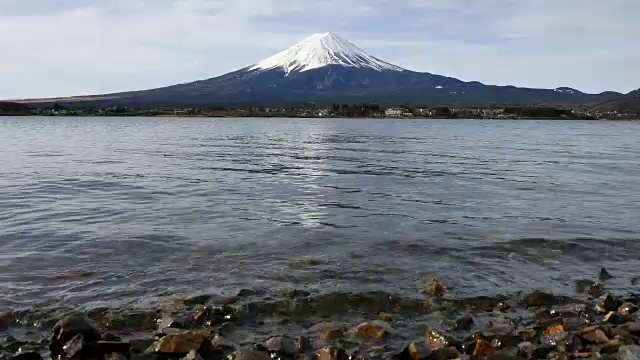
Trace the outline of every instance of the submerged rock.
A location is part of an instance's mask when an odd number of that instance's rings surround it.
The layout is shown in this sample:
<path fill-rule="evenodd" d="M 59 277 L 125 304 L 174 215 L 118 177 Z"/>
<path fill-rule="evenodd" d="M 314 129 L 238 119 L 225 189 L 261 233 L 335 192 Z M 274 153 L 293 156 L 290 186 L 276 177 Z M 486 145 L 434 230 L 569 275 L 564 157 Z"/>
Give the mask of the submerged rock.
<path fill-rule="evenodd" d="M 444 295 L 445 289 L 444 287 L 438 279 L 434 278 L 429 284 L 427 291 L 428 294 L 434 297 L 441 297 Z"/>
<path fill-rule="evenodd" d="M 524 299 L 525 303 L 527 307 L 533 307 L 552 306 L 560 303 L 559 299 L 555 295 L 541 291 L 537 290 L 526 295 Z"/>
<path fill-rule="evenodd" d="M 638 310 L 638 306 L 634 304 L 629 302 L 626 302 L 621 305 L 620 306 L 617 311 L 618 314 L 624 316 L 630 315 L 636 313 Z"/>
<path fill-rule="evenodd" d="M 63 347 L 70 340 L 77 335 L 81 335 L 84 342 L 95 342 L 101 340 L 101 336 L 99 332 L 87 318 L 81 315 L 70 315 L 59 321 L 54 327 L 49 348 L 53 357 L 61 355 L 64 355 Z"/>
<path fill-rule="evenodd" d="M 356 326 L 353 330 L 354 334 L 360 337 L 365 338 L 376 340 L 380 340 L 386 337 L 389 333 L 389 326 L 384 323 L 375 321 L 373 322 L 368 322 L 362 323 Z"/>
<path fill-rule="evenodd" d="M 230 359 L 237 360 L 271 360 L 271 358 L 267 352 L 252 350 L 241 350 L 230 355 Z"/>
<path fill-rule="evenodd" d="M 275 353 L 286 356 L 294 356 L 297 352 L 297 346 L 295 341 L 291 338 L 283 336 L 276 336 L 268 339 L 265 343 L 268 350 Z"/>
<path fill-rule="evenodd" d="M 585 330 L 580 334 L 580 337 L 592 343 L 599 344 L 605 344 L 610 341 L 604 331 L 597 327 L 593 327 Z"/>
<path fill-rule="evenodd" d="M 606 268 L 603 267 L 600 269 L 599 278 L 602 282 L 603 281 L 613 278 L 613 276 L 608 272 Z"/>
<path fill-rule="evenodd" d="M 310 339 L 308 337 L 304 336 L 299 336 L 297 341 L 296 348 L 297 352 L 301 354 L 309 352 L 313 350 L 312 344 Z"/>
<path fill-rule="evenodd" d="M 472 317 L 467 315 L 460 318 L 456 320 L 455 324 L 455 328 L 459 330 L 467 330 L 471 329 L 474 324 L 474 321 Z"/>

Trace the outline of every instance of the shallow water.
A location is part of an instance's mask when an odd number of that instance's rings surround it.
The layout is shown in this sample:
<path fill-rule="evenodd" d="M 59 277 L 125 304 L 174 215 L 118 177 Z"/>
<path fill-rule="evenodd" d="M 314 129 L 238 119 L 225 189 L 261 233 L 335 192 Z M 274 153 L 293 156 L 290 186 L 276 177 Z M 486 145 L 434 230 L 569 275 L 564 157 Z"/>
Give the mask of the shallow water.
<path fill-rule="evenodd" d="M 253 289 L 266 299 L 284 289 L 299 288 L 318 296 L 332 293 L 377 291 L 417 299 L 432 276 L 443 280 L 451 297 L 512 293 L 538 288 L 572 296 L 576 279 L 595 279 L 602 265 L 616 276 L 606 286 L 615 293 L 633 292 L 638 275 L 640 220 L 640 122 L 355 120 L 327 119 L 4 118 L 0 118 L 0 310 L 66 306 L 90 309 L 98 306 L 151 308 L 173 297 L 182 298 L 200 294 L 234 295 L 241 289 Z"/>

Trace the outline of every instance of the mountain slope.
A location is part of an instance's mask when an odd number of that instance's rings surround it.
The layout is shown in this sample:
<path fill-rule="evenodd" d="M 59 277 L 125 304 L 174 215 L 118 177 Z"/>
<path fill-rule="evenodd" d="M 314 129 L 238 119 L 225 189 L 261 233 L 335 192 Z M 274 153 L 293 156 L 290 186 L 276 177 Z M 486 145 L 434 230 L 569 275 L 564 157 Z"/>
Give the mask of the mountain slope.
<path fill-rule="evenodd" d="M 55 101 L 78 106 L 183 107 L 215 106 L 282 105 L 314 102 L 326 104 L 352 102 L 408 103 L 432 105 L 461 104 L 534 104 L 567 105 L 594 104 L 621 98 L 622 94 L 610 92 L 593 95 L 569 88 L 545 89 L 534 89 L 485 85 L 478 82 L 466 82 L 453 78 L 433 74 L 410 71 L 383 61 L 369 54 L 333 33 L 313 35 L 288 49 L 256 64 L 218 77 L 156 89 L 78 98 L 55 99 Z M 44 103 L 35 99 L 32 103 Z"/>
<path fill-rule="evenodd" d="M 640 89 L 638 89 L 633 91 L 621 98 L 616 100 L 610 101 L 599 105 L 594 108 L 601 111 L 612 112 L 616 111 L 620 113 L 632 114 L 636 114 L 640 115 Z"/>

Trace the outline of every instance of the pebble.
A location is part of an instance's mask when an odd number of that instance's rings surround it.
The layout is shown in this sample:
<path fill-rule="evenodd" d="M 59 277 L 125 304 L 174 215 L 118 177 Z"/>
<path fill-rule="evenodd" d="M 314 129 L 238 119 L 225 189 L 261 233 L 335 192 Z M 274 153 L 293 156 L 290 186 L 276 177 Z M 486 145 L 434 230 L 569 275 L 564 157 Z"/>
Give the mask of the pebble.
<path fill-rule="evenodd" d="M 388 335 L 389 331 L 389 327 L 385 323 L 375 322 L 365 322 L 358 325 L 353 329 L 354 334 L 360 337 L 365 338 L 376 340 L 380 340 L 384 338 Z"/>
<path fill-rule="evenodd" d="M 297 352 L 297 345 L 295 341 L 291 338 L 283 336 L 276 336 L 268 339 L 265 343 L 266 347 L 271 351 L 282 355 L 289 356 L 294 356 Z"/>
<path fill-rule="evenodd" d="M 430 348 L 435 350 L 449 347 L 459 345 L 459 341 L 456 340 L 452 337 L 444 334 L 436 330 L 431 329 L 426 332 L 425 339 L 426 343 Z"/>

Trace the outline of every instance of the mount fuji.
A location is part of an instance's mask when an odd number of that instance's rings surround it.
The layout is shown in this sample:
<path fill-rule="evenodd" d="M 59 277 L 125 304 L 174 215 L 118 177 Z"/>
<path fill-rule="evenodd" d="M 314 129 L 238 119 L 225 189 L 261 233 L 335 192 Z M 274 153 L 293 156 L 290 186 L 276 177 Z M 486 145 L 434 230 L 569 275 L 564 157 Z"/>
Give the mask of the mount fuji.
<path fill-rule="evenodd" d="M 27 101 L 36 105 L 40 105 L 54 101 L 72 106 L 125 106 L 142 108 L 159 107 L 255 106 L 368 102 L 388 104 L 447 105 L 461 104 L 470 105 L 502 104 L 509 105 L 532 105 L 536 104 L 559 105 L 580 105 L 601 103 L 622 98 L 622 93 L 606 92 L 599 94 L 587 94 L 571 88 L 539 89 L 486 85 L 479 82 L 467 82 L 445 76 L 408 70 L 381 60 L 369 54 L 347 40 L 334 33 L 313 34 L 294 46 L 255 64 L 218 77 L 155 89 L 102 95 Z"/>

